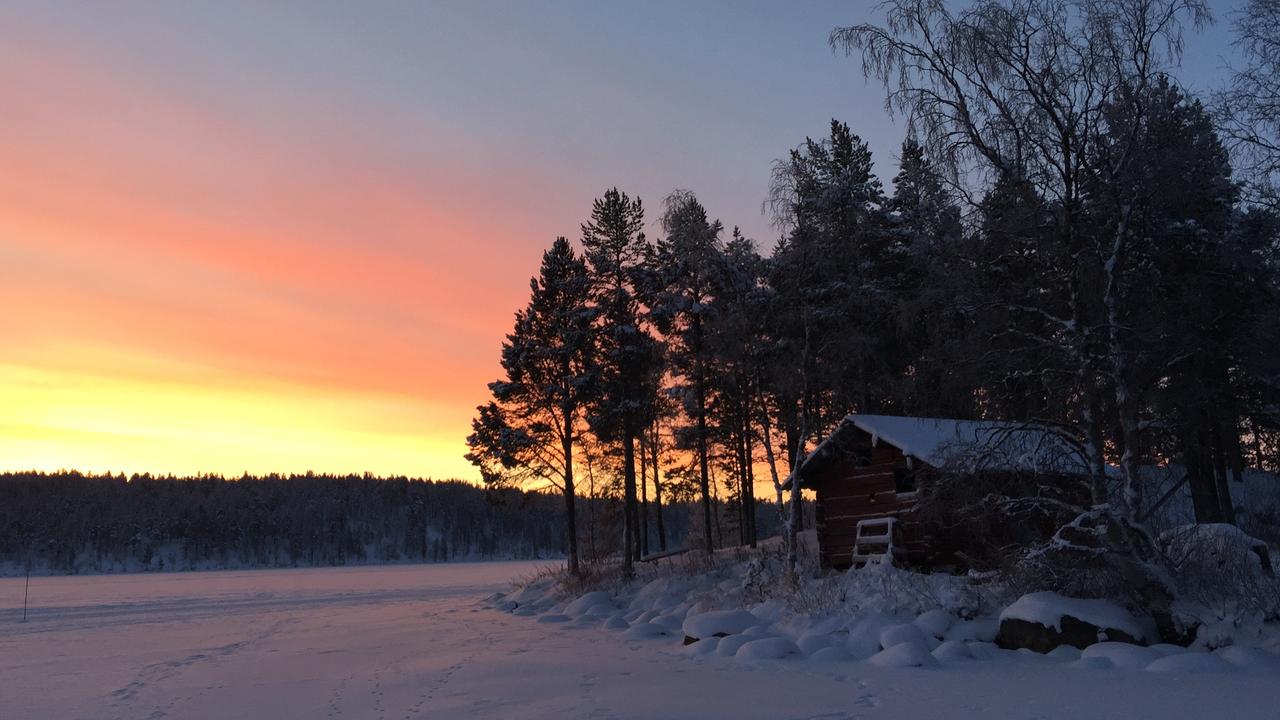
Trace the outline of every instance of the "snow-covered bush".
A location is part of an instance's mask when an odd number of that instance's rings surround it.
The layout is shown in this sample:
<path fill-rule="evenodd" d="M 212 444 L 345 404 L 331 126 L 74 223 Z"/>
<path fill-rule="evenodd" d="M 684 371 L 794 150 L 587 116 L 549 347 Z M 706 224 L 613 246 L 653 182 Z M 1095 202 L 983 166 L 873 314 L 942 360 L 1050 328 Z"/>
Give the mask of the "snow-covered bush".
<path fill-rule="evenodd" d="M 1271 554 L 1266 544 L 1232 525 L 1220 524 L 1187 525 L 1167 531 L 1159 538 L 1172 566 L 1180 592 L 1177 610 L 1186 625 L 1199 626 L 1198 640 L 1209 646 L 1229 645 L 1238 634 L 1252 632 L 1264 622 L 1280 620 L 1280 584 Z"/>

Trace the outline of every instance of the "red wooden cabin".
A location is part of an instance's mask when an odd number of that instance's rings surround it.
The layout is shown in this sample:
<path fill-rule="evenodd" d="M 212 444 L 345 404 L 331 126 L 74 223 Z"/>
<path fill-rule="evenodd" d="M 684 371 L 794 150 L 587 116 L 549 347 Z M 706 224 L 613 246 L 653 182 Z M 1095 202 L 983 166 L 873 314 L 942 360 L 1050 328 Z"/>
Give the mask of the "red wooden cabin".
<path fill-rule="evenodd" d="M 840 569 L 886 559 L 920 564 L 930 564 L 951 559 L 948 549 L 939 546 L 921 521 L 916 508 L 918 484 L 931 473 L 961 469 L 966 472 L 1078 472 L 1083 466 L 1073 449 L 1059 436 L 1044 428 L 1025 424 L 993 421 L 969 421 L 857 414 L 851 415 L 805 459 L 798 472 L 803 488 L 816 491 L 817 532 L 822 567 Z"/>

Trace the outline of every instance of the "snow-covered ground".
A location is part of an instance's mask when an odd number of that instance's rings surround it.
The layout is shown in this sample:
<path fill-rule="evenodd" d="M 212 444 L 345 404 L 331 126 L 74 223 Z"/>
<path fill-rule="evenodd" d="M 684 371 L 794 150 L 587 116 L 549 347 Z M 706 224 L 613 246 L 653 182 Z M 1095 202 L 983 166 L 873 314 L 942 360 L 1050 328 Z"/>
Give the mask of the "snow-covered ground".
<path fill-rule="evenodd" d="M 1275 718 L 1280 711 L 1280 683 L 1271 672 L 1152 672 L 1140 669 L 1071 667 L 1049 658 L 944 663 L 932 668 L 896 668 L 859 661 L 763 660 L 691 654 L 673 635 L 636 639 L 642 634 L 602 629 L 603 621 L 553 622 L 563 615 L 521 616 L 489 608 L 480 600 L 535 570 L 537 562 L 48 578 L 32 580 L 30 622 L 20 623 L 23 579 L 0 579 L 0 718 L 434 718 L 758 718 L 824 720 L 856 718 L 1200 718 Z"/>

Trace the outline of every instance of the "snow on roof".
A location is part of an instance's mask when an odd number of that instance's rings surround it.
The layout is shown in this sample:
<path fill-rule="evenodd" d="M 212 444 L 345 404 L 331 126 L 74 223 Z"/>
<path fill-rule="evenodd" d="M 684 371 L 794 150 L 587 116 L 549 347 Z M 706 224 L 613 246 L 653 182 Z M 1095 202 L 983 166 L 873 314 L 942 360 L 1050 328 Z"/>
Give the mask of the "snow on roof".
<path fill-rule="evenodd" d="M 874 440 L 887 442 L 905 453 L 934 467 L 943 467 L 961 462 L 989 469 L 1062 470 L 1064 461 L 1074 467 L 1081 462 L 1078 455 L 1062 436 L 1049 428 L 1032 424 L 1002 421 L 974 421 L 861 414 L 849 415 L 845 420 L 873 436 Z"/>
<path fill-rule="evenodd" d="M 885 442 L 899 449 L 908 457 L 936 468 L 965 471 L 994 470 L 1087 474 L 1088 468 L 1078 449 L 1060 433 L 1047 426 L 1030 423 L 984 420 L 980 421 L 860 414 L 846 416 L 842 425 L 810 454 L 805 463 L 816 458 L 827 459 L 845 443 L 836 438 L 853 426 L 871 435 L 873 443 Z"/>

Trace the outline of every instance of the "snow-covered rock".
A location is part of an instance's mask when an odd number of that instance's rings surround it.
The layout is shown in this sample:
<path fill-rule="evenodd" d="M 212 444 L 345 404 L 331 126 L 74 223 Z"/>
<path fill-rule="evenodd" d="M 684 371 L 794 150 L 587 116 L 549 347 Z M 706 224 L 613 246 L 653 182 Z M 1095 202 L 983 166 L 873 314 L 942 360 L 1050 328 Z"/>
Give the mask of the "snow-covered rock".
<path fill-rule="evenodd" d="M 623 637 L 630 640 L 641 640 L 662 637 L 668 637 L 673 635 L 672 630 L 662 625 L 649 622 L 638 622 L 622 633 Z"/>
<path fill-rule="evenodd" d="M 934 609 L 921 614 L 912 623 L 925 634 L 942 640 L 952 623 L 952 617 L 947 611 L 940 609 Z"/>
<path fill-rule="evenodd" d="M 821 649 L 831 646 L 833 638 L 831 634 L 820 632 L 809 632 L 797 639 L 796 644 L 800 650 L 805 655 L 811 655 Z"/>
<path fill-rule="evenodd" d="M 608 630 L 626 630 L 631 626 L 620 614 L 615 614 L 606 619 L 602 625 L 602 628 Z"/>
<path fill-rule="evenodd" d="M 1214 652 L 1218 657 L 1240 668 L 1248 670 L 1280 673 L 1280 656 L 1257 648 L 1236 645 L 1232 645 Z"/>
<path fill-rule="evenodd" d="M 933 667 L 938 665 L 938 660 L 933 657 L 924 643 L 918 640 L 912 640 L 895 644 L 871 657 L 867 662 L 884 667 Z"/>
<path fill-rule="evenodd" d="M 682 648 L 682 652 L 686 655 L 691 656 L 704 656 L 711 655 L 715 653 L 722 638 L 714 637 L 708 637 L 687 645 Z"/>
<path fill-rule="evenodd" d="M 843 646 L 829 646 L 817 650 L 810 655 L 810 659 L 817 662 L 838 662 L 852 660 L 850 653 Z"/>
<path fill-rule="evenodd" d="M 926 639 L 924 633 L 916 625 L 908 623 L 888 626 L 882 629 L 879 634 L 880 648 L 887 649 L 900 644 L 915 642 L 925 645 Z"/>
<path fill-rule="evenodd" d="M 698 639 L 739 634 L 751 627 L 760 624 L 760 619 L 750 612 L 743 610 L 727 610 L 702 613 L 685 618 L 680 627 L 686 637 Z"/>
<path fill-rule="evenodd" d="M 734 656 L 740 647 L 748 642 L 752 642 L 753 638 L 743 634 L 739 634 L 719 638 L 720 641 L 716 647 L 715 654 L 724 657 L 730 657 Z"/>
<path fill-rule="evenodd" d="M 649 622 L 669 628 L 674 632 L 678 632 L 681 628 L 684 619 L 677 614 L 669 613 L 665 613 L 654 618 Z"/>
<path fill-rule="evenodd" d="M 1043 653 L 1065 643 L 1080 648 L 1109 640 L 1141 644 L 1147 637 L 1146 629 L 1121 606 L 1107 600 L 1070 598 L 1050 592 L 1037 592 L 1024 595 L 1000 614 L 1000 627 L 996 643 L 1005 648 L 1027 648 Z"/>
<path fill-rule="evenodd" d="M 587 593 L 567 605 L 564 611 L 564 614 L 574 617 L 580 616 L 586 614 L 594 608 L 602 606 L 612 609 L 612 601 L 610 593 L 601 591 Z"/>
<path fill-rule="evenodd" d="M 896 624 L 894 619 L 885 615 L 874 613 L 857 620 L 848 627 L 848 636 L 845 643 L 845 648 L 854 659 L 867 659 L 881 650 L 880 633 L 886 626 Z"/>
<path fill-rule="evenodd" d="M 958 662 L 972 660 L 973 656 L 965 642 L 952 640 L 943 642 L 936 648 L 931 653 L 933 657 L 942 662 Z"/>
<path fill-rule="evenodd" d="M 786 657 L 800 655 L 800 650 L 796 644 L 785 638 L 779 637 L 771 637 L 751 640 L 743 644 L 735 654 L 735 658 L 756 660 L 779 659 Z"/>
<path fill-rule="evenodd" d="M 1091 658 L 1100 657 L 1108 659 L 1115 667 L 1129 669 L 1140 669 L 1146 667 L 1154 660 L 1160 658 L 1157 653 L 1148 648 L 1127 643 L 1113 642 L 1103 642 L 1086 647 L 1082 652 L 1082 658 Z"/>
<path fill-rule="evenodd" d="M 998 659 L 1002 652 L 1000 648 L 993 643 L 989 642 L 968 641 L 964 643 L 975 660 L 981 660 L 986 661 Z"/>

